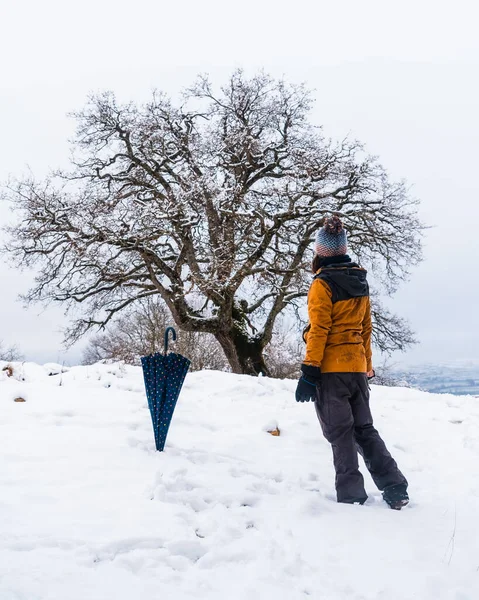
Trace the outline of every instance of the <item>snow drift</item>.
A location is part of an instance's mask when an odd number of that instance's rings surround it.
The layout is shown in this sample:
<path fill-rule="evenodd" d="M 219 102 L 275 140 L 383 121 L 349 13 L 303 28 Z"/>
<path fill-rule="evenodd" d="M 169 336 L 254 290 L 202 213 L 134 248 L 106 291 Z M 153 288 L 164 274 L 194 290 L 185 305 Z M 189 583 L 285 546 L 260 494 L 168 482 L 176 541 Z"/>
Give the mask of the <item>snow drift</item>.
<path fill-rule="evenodd" d="M 334 479 L 330 447 L 323 438 L 311 404 L 299 405 L 294 400 L 295 382 L 203 371 L 188 375 L 176 409 L 164 454 L 156 453 L 140 369 L 117 364 L 63 369 L 55 365 L 40 366 L 15 364 L 13 377 L 0 372 L 0 600 L 67 600 L 200 599 L 443 600 L 478 600 L 479 588 L 479 401 L 471 397 L 438 396 L 407 389 L 372 388 L 372 404 L 377 426 L 410 482 L 411 505 L 399 513 L 388 509 L 363 467 L 370 499 L 364 507 L 339 505 L 334 502 Z M 266 433 L 278 425 L 280 437 Z M 20 395 L 26 403 L 13 402 Z"/>

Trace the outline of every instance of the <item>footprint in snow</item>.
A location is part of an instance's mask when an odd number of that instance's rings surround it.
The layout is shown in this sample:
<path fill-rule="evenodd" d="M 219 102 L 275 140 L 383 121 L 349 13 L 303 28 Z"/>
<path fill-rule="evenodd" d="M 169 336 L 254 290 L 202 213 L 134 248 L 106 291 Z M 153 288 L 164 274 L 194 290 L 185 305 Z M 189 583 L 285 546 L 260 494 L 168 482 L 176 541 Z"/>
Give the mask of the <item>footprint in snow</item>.
<path fill-rule="evenodd" d="M 164 480 L 158 483 L 151 495 L 150 499 L 171 504 L 180 505 L 189 509 L 196 513 L 209 509 L 217 501 L 214 494 L 209 490 L 204 489 L 195 483 L 180 476 L 173 480 Z"/>
<path fill-rule="evenodd" d="M 240 506 L 242 507 L 246 507 L 251 508 L 256 507 L 260 502 L 260 497 L 258 496 L 245 496 L 240 502 Z"/>
<path fill-rule="evenodd" d="M 163 483 L 166 490 L 170 492 L 190 492 L 198 488 L 199 486 L 191 481 L 179 475 L 177 475 L 174 480 L 167 481 Z"/>
<path fill-rule="evenodd" d="M 104 545 L 95 552 L 93 562 L 96 563 L 104 561 L 113 561 L 118 557 L 139 550 L 161 550 L 165 548 L 164 541 L 158 538 L 131 538 L 127 539 L 123 539 Z"/>
<path fill-rule="evenodd" d="M 207 464 L 213 462 L 217 462 L 209 456 L 206 452 L 201 452 L 195 451 L 187 454 L 187 460 L 194 464 L 198 465 L 202 465 Z"/>
<path fill-rule="evenodd" d="M 266 482 L 261 481 L 257 481 L 252 484 L 246 488 L 253 492 L 262 494 L 277 495 L 279 492 L 279 490 Z"/>
<path fill-rule="evenodd" d="M 193 562 L 197 561 L 207 553 L 207 551 L 204 547 L 201 542 L 193 540 L 179 540 L 165 544 L 166 549 L 174 556 L 181 556 Z"/>

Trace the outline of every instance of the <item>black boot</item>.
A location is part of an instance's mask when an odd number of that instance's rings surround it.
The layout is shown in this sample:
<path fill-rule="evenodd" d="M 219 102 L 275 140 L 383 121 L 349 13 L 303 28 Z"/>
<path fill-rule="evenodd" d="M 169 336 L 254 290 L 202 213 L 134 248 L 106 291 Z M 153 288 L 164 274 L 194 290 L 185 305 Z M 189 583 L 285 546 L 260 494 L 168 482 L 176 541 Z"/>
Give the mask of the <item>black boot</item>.
<path fill-rule="evenodd" d="M 409 497 L 407 491 L 407 486 L 404 484 L 398 484 L 387 487 L 383 493 L 383 498 L 390 508 L 396 510 L 400 510 L 409 503 Z"/>
<path fill-rule="evenodd" d="M 356 505 L 364 505 L 367 499 L 367 496 L 366 498 L 362 498 L 343 500 L 339 501 L 340 503 L 344 503 Z"/>

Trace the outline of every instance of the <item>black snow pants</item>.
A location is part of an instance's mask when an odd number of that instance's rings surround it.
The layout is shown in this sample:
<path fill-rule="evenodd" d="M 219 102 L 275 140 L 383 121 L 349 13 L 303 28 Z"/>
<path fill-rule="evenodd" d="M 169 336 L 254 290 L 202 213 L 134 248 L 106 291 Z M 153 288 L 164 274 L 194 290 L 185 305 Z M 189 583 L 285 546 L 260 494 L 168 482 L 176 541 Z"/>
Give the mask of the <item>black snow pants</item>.
<path fill-rule="evenodd" d="M 321 382 L 317 389 L 315 408 L 325 437 L 332 445 L 334 465 L 336 473 L 336 481 L 337 501 L 346 503 L 363 502 L 367 499 L 363 477 L 359 471 L 358 451 L 361 455 L 378 489 L 383 490 L 390 486 L 401 484 L 407 486 L 407 482 L 385 445 L 378 432 L 373 426 L 373 421 L 369 405 L 369 389 L 367 377 L 364 373 L 326 373 L 321 375 Z"/>

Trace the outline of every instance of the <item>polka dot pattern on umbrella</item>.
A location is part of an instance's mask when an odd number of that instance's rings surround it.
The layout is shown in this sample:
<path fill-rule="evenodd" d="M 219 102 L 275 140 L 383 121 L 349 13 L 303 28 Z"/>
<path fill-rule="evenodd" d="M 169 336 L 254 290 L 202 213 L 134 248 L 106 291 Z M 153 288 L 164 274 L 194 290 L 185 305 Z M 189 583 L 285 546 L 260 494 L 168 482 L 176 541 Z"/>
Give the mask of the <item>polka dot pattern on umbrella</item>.
<path fill-rule="evenodd" d="M 164 448 L 166 439 L 172 418 L 181 389 L 191 361 L 180 354 L 171 353 L 164 355 L 160 353 L 156 353 L 141 358 L 146 391 L 154 432 L 156 449 L 161 452 Z"/>

